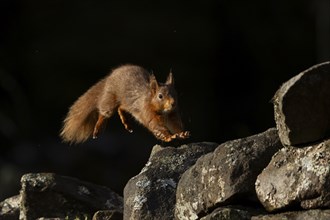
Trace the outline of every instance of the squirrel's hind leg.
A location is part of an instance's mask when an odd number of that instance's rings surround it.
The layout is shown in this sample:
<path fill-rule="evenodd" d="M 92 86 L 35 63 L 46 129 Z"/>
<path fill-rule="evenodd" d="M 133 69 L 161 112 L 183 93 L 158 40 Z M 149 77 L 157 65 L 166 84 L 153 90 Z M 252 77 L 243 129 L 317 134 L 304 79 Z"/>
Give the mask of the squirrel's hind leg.
<path fill-rule="evenodd" d="M 93 134 L 93 139 L 96 139 L 100 130 L 102 127 L 105 121 L 111 117 L 115 111 L 118 105 L 115 98 L 115 95 L 114 95 L 110 93 L 103 93 L 103 95 L 101 96 L 97 106 L 98 112 L 98 119 L 94 127 Z"/>
<path fill-rule="evenodd" d="M 131 133 L 133 132 L 132 128 L 130 127 L 125 116 L 125 110 L 123 110 L 123 109 L 119 107 L 118 110 L 118 114 L 120 117 L 122 123 L 127 131 Z"/>
<path fill-rule="evenodd" d="M 105 116 L 103 116 L 103 115 L 99 113 L 97 122 L 96 123 L 94 127 L 93 135 L 93 139 L 96 139 L 99 132 L 104 122 L 105 118 Z"/>

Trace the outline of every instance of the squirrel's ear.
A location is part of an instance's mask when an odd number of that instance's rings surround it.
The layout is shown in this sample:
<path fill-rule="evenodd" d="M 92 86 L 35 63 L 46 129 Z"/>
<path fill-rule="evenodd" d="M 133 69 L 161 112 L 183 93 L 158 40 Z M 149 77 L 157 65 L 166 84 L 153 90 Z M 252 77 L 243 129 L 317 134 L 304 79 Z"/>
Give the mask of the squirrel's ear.
<path fill-rule="evenodd" d="M 174 78 L 173 77 L 172 70 L 170 70 L 170 72 L 167 78 L 166 83 L 166 84 L 171 85 L 175 84 L 174 83 Z"/>
<path fill-rule="evenodd" d="M 158 87 L 158 83 L 154 74 L 151 74 L 150 77 L 150 84 L 151 90 L 155 93 L 157 91 Z"/>

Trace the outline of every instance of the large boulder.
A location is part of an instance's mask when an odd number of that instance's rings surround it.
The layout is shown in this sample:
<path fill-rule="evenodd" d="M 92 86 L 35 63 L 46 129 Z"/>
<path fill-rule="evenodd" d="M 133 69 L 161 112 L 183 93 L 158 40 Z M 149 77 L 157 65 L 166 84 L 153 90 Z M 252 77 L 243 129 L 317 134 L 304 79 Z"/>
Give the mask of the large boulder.
<path fill-rule="evenodd" d="M 177 148 L 171 147 L 162 147 L 158 145 L 154 147 L 148 162 L 138 175 L 129 180 L 124 190 L 124 219 L 128 220 L 131 219 L 174 219 L 175 195 L 178 181 L 182 174 L 190 167 L 194 164 L 199 157 L 214 150 L 219 145 L 215 143 L 204 143 L 195 143 L 181 146 Z"/>
<path fill-rule="evenodd" d="M 297 75 L 282 85 L 273 98 L 275 118 L 276 124 L 279 131 L 279 135 L 283 145 L 290 146 L 314 142 L 321 140 L 329 136 L 330 132 L 330 62 L 326 62 L 314 66 Z"/>
<path fill-rule="evenodd" d="M 91 219 L 94 213 L 99 210 L 111 210 L 123 213 L 123 208 L 122 197 L 105 187 L 95 185 L 91 183 L 85 182 L 72 178 L 58 175 L 51 173 L 32 173 L 30 174 L 25 174 L 21 179 L 21 184 L 22 186 L 20 194 L 21 198 L 20 203 L 20 219 L 26 220 L 42 218 L 47 218 L 74 219 L 78 218 L 85 219 Z"/>
<path fill-rule="evenodd" d="M 222 144 L 213 152 L 203 156 L 188 170 L 183 174 L 179 182 L 176 197 L 176 204 L 175 215 L 176 219 L 196 219 L 215 209 L 220 205 L 228 203 L 235 203 L 247 201 L 257 201 L 254 185 L 258 175 L 269 162 L 274 153 L 278 151 L 282 146 L 277 133 L 277 130 L 273 128 L 259 134 L 249 137 L 231 141 Z"/>
<path fill-rule="evenodd" d="M 300 206 L 305 209 L 326 208 L 330 208 L 330 140 L 328 140 L 318 144 L 303 148 L 286 147 L 280 150 L 273 158 L 269 164 L 258 177 L 256 183 L 256 191 L 260 201 L 268 211 L 275 211 L 287 208 Z"/>

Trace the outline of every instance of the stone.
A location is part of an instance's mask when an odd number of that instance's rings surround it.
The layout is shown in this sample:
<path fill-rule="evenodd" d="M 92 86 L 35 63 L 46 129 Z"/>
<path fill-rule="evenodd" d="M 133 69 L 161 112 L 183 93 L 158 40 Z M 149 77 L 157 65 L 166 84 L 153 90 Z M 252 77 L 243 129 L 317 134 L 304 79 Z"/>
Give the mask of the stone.
<path fill-rule="evenodd" d="M 20 212 L 20 219 L 27 220 L 32 219 L 45 218 L 74 219 L 78 218 L 85 219 L 90 219 L 95 212 L 99 210 L 115 210 L 119 212 L 123 211 L 122 197 L 121 197 L 106 187 L 100 186 L 69 177 L 61 176 L 51 173 L 32 173 L 30 174 L 25 174 L 21 179 L 22 188 L 20 193 L 21 197 Z"/>
<path fill-rule="evenodd" d="M 330 207 L 330 139 L 321 143 L 309 146 L 304 148 L 286 147 L 276 153 L 269 164 L 258 177 L 256 183 L 256 191 L 259 199 L 265 208 L 269 211 L 276 211 L 291 207 L 292 208 L 299 206 L 305 209 L 327 208 Z"/>
<path fill-rule="evenodd" d="M 171 147 L 163 147 L 156 145 L 153 149 L 150 157 L 146 165 L 138 175 L 130 179 L 124 189 L 124 219 L 128 220 L 131 219 L 174 219 L 174 211 L 176 190 L 179 179 L 184 171 L 194 164 L 199 157 L 214 150 L 219 144 L 203 142 L 201 143 L 193 143 L 181 146 L 177 148 Z"/>
<path fill-rule="evenodd" d="M 254 216 L 250 219 L 253 220 L 329 220 L 330 218 L 330 210 L 326 210 L 314 209 L 316 210 L 298 211 L 287 212 L 276 214 L 262 215 Z"/>
<path fill-rule="evenodd" d="M 0 219 L 5 220 L 17 220 L 19 217 L 20 199 L 21 198 L 20 195 L 16 195 L 7 199 L 2 202 L 0 202 Z"/>
<path fill-rule="evenodd" d="M 226 142 L 217 147 L 215 151 L 205 155 L 198 159 L 194 166 L 193 166 L 183 174 L 178 184 L 176 197 L 175 218 L 180 220 L 189 219 L 198 219 L 218 207 L 225 204 L 242 203 L 246 202 L 250 203 L 258 200 L 256 195 L 254 186 L 256 178 L 263 168 L 267 166 L 274 153 L 278 151 L 282 146 L 276 129 L 272 128 L 260 134 L 236 140 Z"/>
<path fill-rule="evenodd" d="M 275 119 L 281 141 L 286 146 L 291 146 L 304 144 L 319 141 L 324 139 L 330 135 L 330 62 L 326 62 L 314 66 L 306 70 L 292 78 L 282 85 L 273 98 Z"/>

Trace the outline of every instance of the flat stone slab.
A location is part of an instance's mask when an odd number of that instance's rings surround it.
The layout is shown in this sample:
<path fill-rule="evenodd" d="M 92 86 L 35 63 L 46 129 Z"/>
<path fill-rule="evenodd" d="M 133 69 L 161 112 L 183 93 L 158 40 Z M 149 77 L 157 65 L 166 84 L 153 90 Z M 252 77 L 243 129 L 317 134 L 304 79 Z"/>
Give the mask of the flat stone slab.
<path fill-rule="evenodd" d="M 123 212 L 123 199 L 111 190 L 105 187 L 86 182 L 73 178 L 59 175 L 52 173 L 30 173 L 23 176 L 22 175 L 21 182 L 22 187 L 20 193 L 20 220 L 56 218 L 57 219 L 89 219 L 97 210 L 111 210 L 119 212 Z"/>
<path fill-rule="evenodd" d="M 273 99 L 275 119 L 277 127 L 282 144 L 287 146 L 292 145 L 297 145 L 309 143 L 321 140 L 329 136 L 330 132 L 330 62 L 326 62 L 314 66 L 302 72 L 284 83 L 276 93 Z"/>

